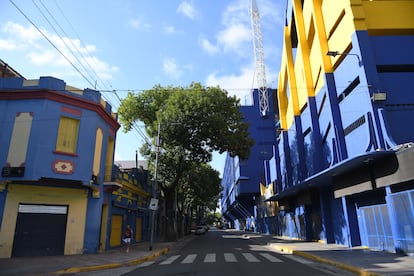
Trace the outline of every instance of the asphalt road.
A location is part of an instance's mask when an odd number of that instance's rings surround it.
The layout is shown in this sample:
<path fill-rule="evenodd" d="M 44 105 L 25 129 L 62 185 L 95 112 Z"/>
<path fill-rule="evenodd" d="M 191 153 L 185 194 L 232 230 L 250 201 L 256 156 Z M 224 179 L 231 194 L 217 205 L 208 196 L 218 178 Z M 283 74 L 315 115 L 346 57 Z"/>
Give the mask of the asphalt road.
<path fill-rule="evenodd" d="M 286 275 L 291 276 L 300 275 L 312 276 L 335 275 L 349 276 L 353 274 L 328 266 L 303 259 L 297 256 L 288 255 L 269 250 L 264 241 L 259 238 L 255 239 L 250 239 L 240 233 L 231 233 L 227 232 L 211 230 L 204 235 L 197 236 L 182 247 L 172 251 L 165 255 L 155 260 L 132 267 L 119 269 L 118 271 L 114 270 L 106 271 L 112 275 L 123 275 L 127 276 L 140 275 L 152 276 L 173 275 L 236 275 L 240 276 L 245 275 Z M 99 275 L 104 275 L 101 270 Z"/>

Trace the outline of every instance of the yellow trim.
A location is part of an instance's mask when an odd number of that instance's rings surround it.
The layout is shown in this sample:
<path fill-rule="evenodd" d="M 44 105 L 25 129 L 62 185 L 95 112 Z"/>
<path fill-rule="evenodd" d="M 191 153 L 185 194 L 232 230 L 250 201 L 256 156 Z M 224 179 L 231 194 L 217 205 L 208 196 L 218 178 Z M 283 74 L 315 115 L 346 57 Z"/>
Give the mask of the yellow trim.
<path fill-rule="evenodd" d="M 109 135 L 107 149 L 106 153 L 105 166 L 104 181 L 109 182 L 107 181 L 111 181 L 112 172 L 113 164 L 113 159 L 114 153 L 115 143 L 114 139 L 110 136 Z"/>
<path fill-rule="evenodd" d="M 296 84 L 300 89 L 296 87 L 295 91 L 296 95 L 296 102 L 294 102 L 294 115 L 300 115 L 302 107 L 307 103 L 307 99 L 308 95 L 314 95 L 313 86 L 312 74 L 310 60 L 310 47 L 313 45 L 308 45 L 307 32 L 305 25 L 305 21 L 308 21 L 310 26 L 314 26 L 312 17 L 306 20 L 302 11 L 301 5 L 301 0 L 294 0 L 294 13 L 296 17 L 295 19 L 297 28 L 298 42 L 298 47 L 299 47 L 295 63 L 295 66 L 298 67 L 299 61 L 302 63 L 299 68 L 304 71 L 300 74 L 304 76 L 300 83 L 296 78 Z"/>
<path fill-rule="evenodd" d="M 103 136 L 103 132 L 101 128 L 98 128 L 96 131 L 96 136 L 94 153 L 93 166 L 93 175 L 98 176 L 100 171 L 101 159 L 102 152 Z"/>
<path fill-rule="evenodd" d="M 411 0 L 383 0 L 379 1 L 359 0 L 350 0 L 350 6 L 352 11 L 355 30 L 367 30 L 372 35 L 410 35 L 414 34 L 414 21 L 412 15 L 414 11 L 414 2 Z"/>

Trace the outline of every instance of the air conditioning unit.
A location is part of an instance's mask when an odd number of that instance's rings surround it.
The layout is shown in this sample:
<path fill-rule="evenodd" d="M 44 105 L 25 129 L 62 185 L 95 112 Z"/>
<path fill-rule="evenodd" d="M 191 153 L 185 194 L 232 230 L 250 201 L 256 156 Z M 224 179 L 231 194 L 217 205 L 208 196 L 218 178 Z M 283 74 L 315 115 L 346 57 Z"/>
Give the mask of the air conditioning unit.
<path fill-rule="evenodd" d="M 24 176 L 25 168 L 26 167 L 3 167 L 2 170 L 2 177 L 22 177 Z"/>

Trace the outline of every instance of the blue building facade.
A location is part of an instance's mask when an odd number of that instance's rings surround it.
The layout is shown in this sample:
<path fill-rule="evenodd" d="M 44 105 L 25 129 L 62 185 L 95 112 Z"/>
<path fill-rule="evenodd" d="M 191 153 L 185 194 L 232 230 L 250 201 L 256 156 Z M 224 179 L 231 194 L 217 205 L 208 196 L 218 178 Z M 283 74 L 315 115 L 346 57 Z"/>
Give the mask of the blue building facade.
<path fill-rule="evenodd" d="M 128 223 L 134 228 L 138 241 L 144 238 L 142 229 L 147 229 L 148 220 L 143 218 L 147 215 L 148 191 L 147 172 L 138 169 L 130 171 L 121 170 L 113 165 L 116 135 L 119 126 L 116 113 L 112 112 L 112 106 L 103 100 L 99 91 L 89 89 L 81 90 L 67 85 L 64 81 L 51 77 L 44 77 L 34 80 L 28 80 L 21 77 L 0 77 L 0 163 L 2 171 L 0 179 L 0 257 L 52 255 L 63 255 L 93 253 L 120 245 L 123 230 Z"/>
<path fill-rule="evenodd" d="M 282 58 L 278 84 L 278 95 L 281 132 L 278 136 L 273 158 L 269 161 L 270 181 L 265 185 L 273 185 L 274 195 L 266 199 L 278 205 L 278 235 L 307 240 L 315 240 L 352 246 L 363 245 L 383 250 L 407 253 L 414 253 L 414 128 L 410 127 L 410 118 L 414 117 L 413 99 L 414 56 L 410 52 L 414 45 L 414 22 L 410 14 L 414 11 L 414 3 L 410 1 L 352 1 L 339 3 L 335 1 L 310 1 L 290 0 L 287 4 Z"/>
<path fill-rule="evenodd" d="M 252 90 L 253 105 L 245 106 L 241 106 L 240 110 L 243 115 L 243 120 L 249 124 L 249 135 L 255 141 L 247 160 L 241 160 L 237 157 L 233 157 L 227 155 L 222 179 L 223 195 L 221 201 L 221 207 L 223 216 L 232 227 L 237 229 L 255 230 L 259 231 L 263 227 L 261 217 L 258 211 L 257 204 L 260 199 L 260 183 L 265 183 L 265 162 L 272 157 L 276 137 L 275 130 L 274 101 L 269 101 L 269 111 L 266 116 L 262 116 L 259 105 L 258 89 Z M 274 92 L 271 88 L 267 90 L 270 100 Z M 252 229 L 253 224 L 256 229 Z"/>

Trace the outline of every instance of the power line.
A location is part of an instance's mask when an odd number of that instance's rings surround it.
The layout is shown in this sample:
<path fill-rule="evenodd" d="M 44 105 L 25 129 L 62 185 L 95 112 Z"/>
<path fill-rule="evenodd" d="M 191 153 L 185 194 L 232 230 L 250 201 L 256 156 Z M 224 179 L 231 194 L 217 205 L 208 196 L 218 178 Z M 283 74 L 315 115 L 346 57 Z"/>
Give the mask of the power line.
<path fill-rule="evenodd" d="M 69 46 L 65 39 L 61 36 L 53 25 L 49 20 L 47 16 L 43 13 L 39 6 L 36 4 L 34 0 L 32 0 L 33 4 L 35 5 L 38 10 L 49 24 L 56 34 L 64 44 L 69 51 L 70 51 L 72 55 L 78 62 L 89 76 L 92 80 L 94 78 L 93 77 L 83 63 Z M 69 37 L 56 19 L 46 6 L 45 6 L 41 0 L 39 0 L 39 1 L 43 7 L 59 28 L 63 34 L 67 37 Z M 76 50 L 78 54 L 82 55 L 78 48 L 76 46 L 71 39 L 68 39 L 69 41 Z M 82 56 L 84 61 L 86 59 Z"/>
<path fill-rule="evenodd" d="M 30 22 L 45 39 L 62 55 L 72 66 L 89 84 L 93 86 L 93 85 L 79 69 L 61 52 L 57 47 L 39 28 L 21 9 L 15 4 L 13 0 L 9 0 L 24 17 Z"/>
<path fill-rule="evenodd" d="M 95 84 L 85 76 L 79 68 L 53 43 L 48 37 L 18 6 L 13 0 L 9 0 L 15 7 L 36 29 L 62 56 L 66 59 L 69 63 L 90 85 L 96 89 L 96 82 Z M 64 43 L 66 47 L 71 53 L 78 62 L 89 75 L 89 77 L 92 77 L 90 73 L 71 48 L 67 44 L 48 18 L 41 10 L 39 6 L 32 0 L 33 3 L 55 32 L 58 36 Z M 44 4 L 40 0 L 40 2 L 44 8 L 53 19 L 58 26 L 65 35 L 69 38 L 69 37 L 60 25 L 56 19 L 50 12 Z M 137 133 L 140 136 L 144 139 L 144 141 L 148 142 L 148 137 L 138 128 L 136 123 L 134 123 L 133 128 Z M 75 46 L 74 46 L 77 51 L 83 58 L 90 68 L 95 74 L 104 86 L 105 85 L 102 80 L 97 73 L 93 70 L 92 66 L 88 63 L 86 58 L 82 55 L 79 49 Z M 115 108 L 115 106 L 108 97 L 101 93 L 102 97 L 109 103 Z M 111 90 L 115 95 L 119 103 L 121 103 L 121 99 L 117 93 L 117 90 L 113 89 Z M 106 92 L 110 91 L 109 89 L 105 90 L 102 89 L 102 92 Z M 59 8 L 62 13 L 63 14 L 62 10 Z M 80 37 L 78 41 L 81 41 Z M 73 27 L 68 20 L 71 26 Z"/>

